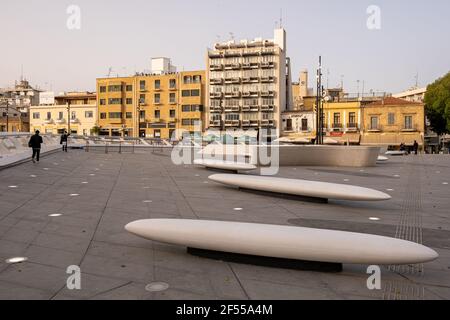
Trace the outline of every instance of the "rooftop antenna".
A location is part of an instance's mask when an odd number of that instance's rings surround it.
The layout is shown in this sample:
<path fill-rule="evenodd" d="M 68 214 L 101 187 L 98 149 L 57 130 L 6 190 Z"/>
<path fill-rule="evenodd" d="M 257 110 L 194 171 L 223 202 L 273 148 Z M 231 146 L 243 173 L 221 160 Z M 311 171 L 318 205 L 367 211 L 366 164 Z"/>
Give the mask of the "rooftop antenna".
<path fill-rule="evenodd" d="M 327 91 L 329 88 L 329 78 L 330 72 L 329 68 L 327 68 Z"/>
<path fill-rule="evenodd" d="M 21 66 L 21 79 L 20 77 L 21 81 L 21 83 L 24 79 L 23 74 L 23 63 Z"/>
<path fill-rule="evenodd" d="M 283 10 L 281 7 L 280 12 L 280 21 L 279 19 L 280 30 L 283 26 Z"/>
<path fill-rule="evenodd" d="M 232 41 L 236 40 L 235 39 L 233 32 L 229 32 L 231 42 Z"/>
<path fill-rule="evenodd" d="M 419 74 L 417 71 L 415 78 L 415 88 L 418 88 L 419 78 Z"/>

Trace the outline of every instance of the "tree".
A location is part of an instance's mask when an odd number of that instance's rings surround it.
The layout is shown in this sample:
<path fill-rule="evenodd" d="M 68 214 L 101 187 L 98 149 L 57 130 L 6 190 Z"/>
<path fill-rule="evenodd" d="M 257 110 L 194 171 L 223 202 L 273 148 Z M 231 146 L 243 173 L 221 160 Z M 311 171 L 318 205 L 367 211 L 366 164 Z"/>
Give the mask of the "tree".
<path fill-rule="evenodd" d="M 437 80 L 432 84 L 427 87 L 427 92 L 425 96 L 426 112 L 427 117 L 429 120 L 431 125 L 431 129 L 440 136 L 450 133 L 450 71 L 445 76 Z"/>
<path fill-rule="evenodd" d="M 89 131 L 91 131 L 91 135 L 96 135 L 96 137 L 99 133 L 101 128 L 97 126 L 95 126 Z"/>

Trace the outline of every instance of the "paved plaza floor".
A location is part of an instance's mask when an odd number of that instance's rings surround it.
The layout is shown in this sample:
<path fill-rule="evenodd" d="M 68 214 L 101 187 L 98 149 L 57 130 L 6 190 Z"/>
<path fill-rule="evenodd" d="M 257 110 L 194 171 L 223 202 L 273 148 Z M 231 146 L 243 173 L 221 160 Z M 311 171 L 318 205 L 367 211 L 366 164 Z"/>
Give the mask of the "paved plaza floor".
<path fill-rule="evenodd" d="M 383 191 L 393 196 L 391 201 L 370 203 L 366 202 L 332 201 L 326 204 L 241 191 L 208 181 L 208 175 L 218 173 L 194 166 L 175 166 L 171 161 L 169 152 L 128 154 L 74 151 L 67 153 L 56 153 L 42 158 L 39 164 L 27 163 L 0 171 L 0 299 L 450 299 L 450 157 L 443 155 L 425 155 L 394 158 L 373 168 L 342 168 L 282 167 L 278 176 L 357 185 Z M 367 265 L 345 265 L 342 273 L 323 273 L 262 267 L 211 260 L 188 255 L 185 248 L 148 241 L 127 233 L 123 226 L 135 220 L 149 218 L 209 219 L 300 226 L 361 232 L 421 241 L 438 252 L 441 257 L 433 263 L 407 268 L 382 267 L 382 289 L 370 291 L 367 287 Z M 69 275 L 65 271 L 69 265 L 81 266 L 81 290 L 69 290 L 65 284 Z M 7 264 L 5 260 L 14 257 L 27 257 L 27 261 L 17 264 Z M 153 292 L 151 284 L 162 282 L 168 286 L 166 290 Z"/>

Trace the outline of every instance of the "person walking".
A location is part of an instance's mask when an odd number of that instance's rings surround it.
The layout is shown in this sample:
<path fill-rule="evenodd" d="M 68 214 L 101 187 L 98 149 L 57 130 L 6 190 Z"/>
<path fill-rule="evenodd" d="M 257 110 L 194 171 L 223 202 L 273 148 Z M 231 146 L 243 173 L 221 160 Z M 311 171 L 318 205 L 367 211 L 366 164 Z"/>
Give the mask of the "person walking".
<path fill-rule="evenodd" d="M 413 148 L 415 155 L 419 155 L 418 154 L 419 145 L 417 141 L 414 141 L 414 142 Z"/>
<path fill-rule="evenodd" d="M 68 137 L 71 135 L 66 132 L 68 131 L 64 131 L 64 132 L 61 136 L 60 143 L 62 146 L 62 151 L 64 152 L 68 152 L 67 148 L 68 142 Z"/>
<path fill-rule="evenodd" d="M 37 130 L 34 135 L 30 138 L 29 143 L 29 147 L 32 148 L 33 151 L 32 158 L 33 163 L 39 162 L 40 160 L 40 156 L 41 144 L 43 143 L 43 139 L 42 138 L 39 134 L 41 133 Z M 35 159 L 36 156 L 36 161 Z"/>

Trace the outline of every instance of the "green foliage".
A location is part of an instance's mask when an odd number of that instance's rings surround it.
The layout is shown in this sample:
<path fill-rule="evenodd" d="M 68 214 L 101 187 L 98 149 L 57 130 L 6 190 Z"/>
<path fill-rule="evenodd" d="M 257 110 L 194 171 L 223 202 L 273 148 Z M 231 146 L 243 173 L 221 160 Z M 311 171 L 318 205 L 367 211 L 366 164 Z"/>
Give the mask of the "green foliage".
<path fill-rule="evenodd" d="M 443 77 L 437 80 L 432 84 L 428 86 L 426 96 L 425 94 L 426 113 L 429 120 L 431 124 L 431 128 L 439 135 L 447 134 L 450 133 L 450 72 Z"/>
<path fill-rule="evenodd" d="M 91 135 L 98 135 L 100 131 L 100 127 L 96 126 L 94 127 L 89 131 L 91 131 Z"/>

